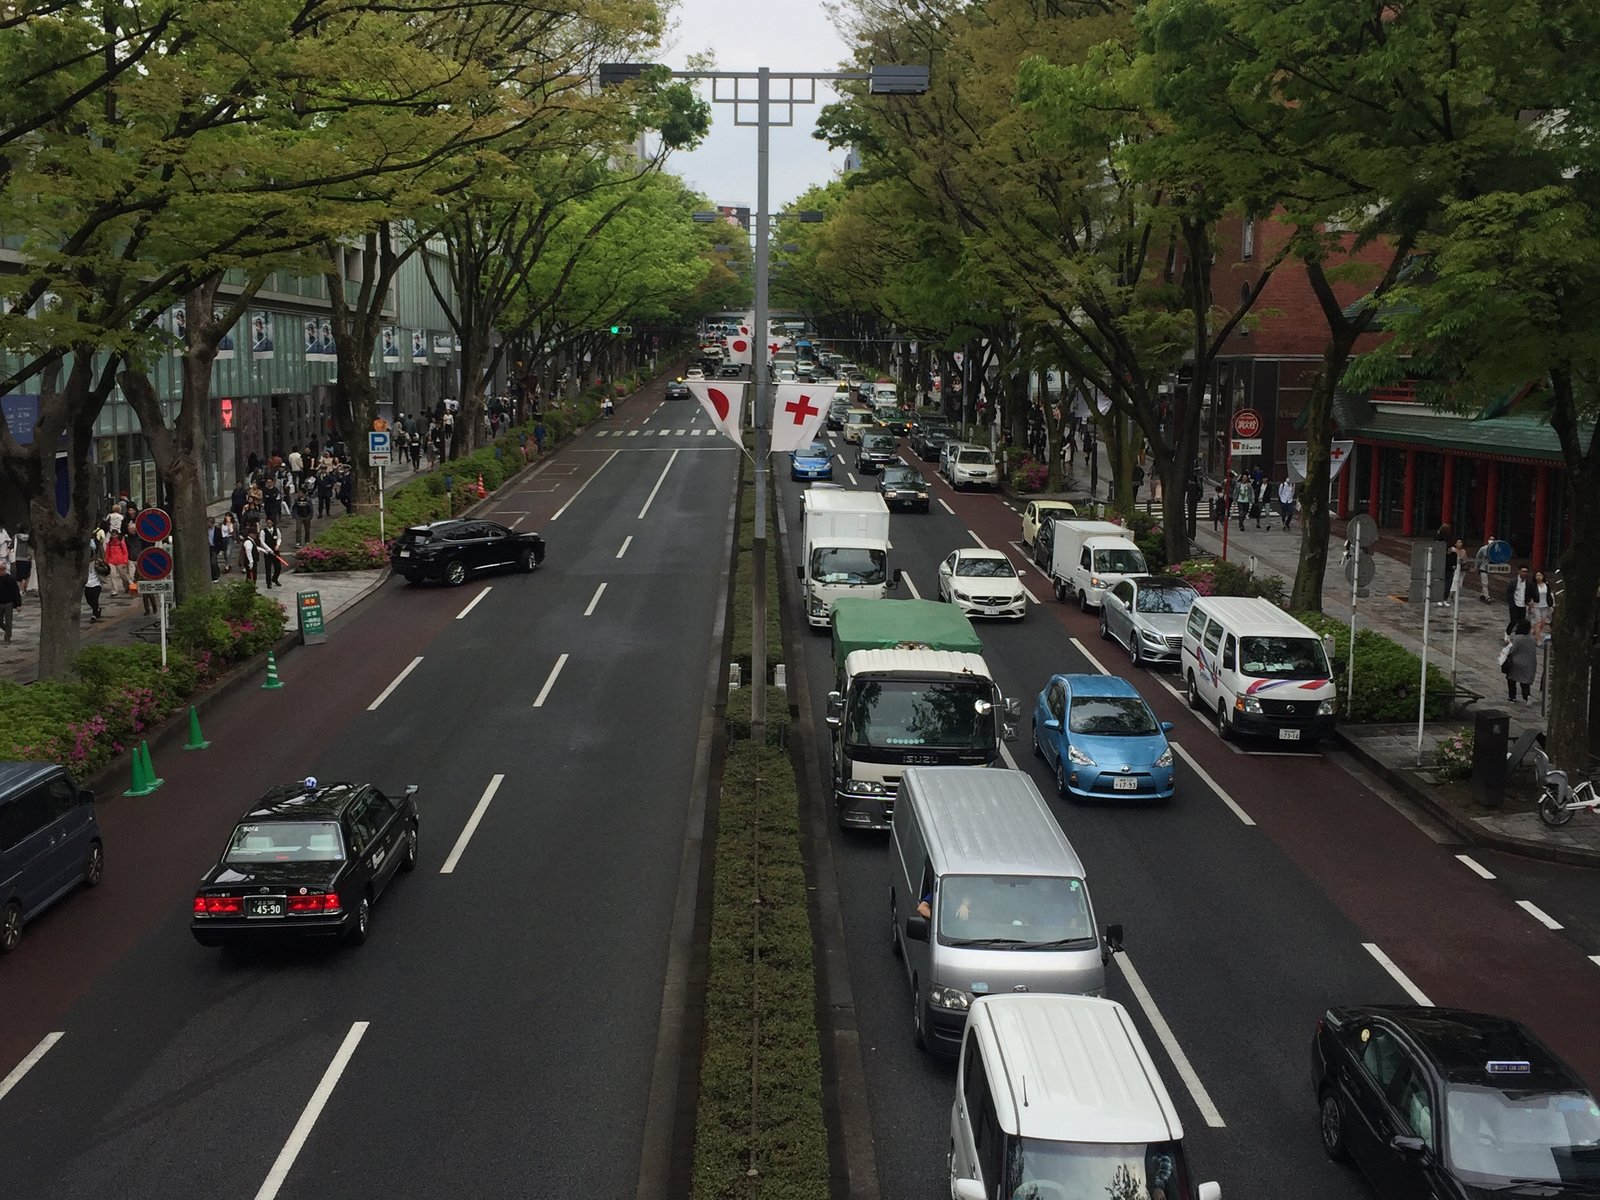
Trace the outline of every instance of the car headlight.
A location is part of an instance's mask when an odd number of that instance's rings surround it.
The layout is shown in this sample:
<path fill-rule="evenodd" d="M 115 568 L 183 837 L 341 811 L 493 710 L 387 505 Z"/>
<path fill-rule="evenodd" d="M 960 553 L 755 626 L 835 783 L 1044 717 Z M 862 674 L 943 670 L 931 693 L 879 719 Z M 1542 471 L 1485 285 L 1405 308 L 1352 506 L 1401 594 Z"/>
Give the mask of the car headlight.
<path fill-rule="evenodd" d="M 1076 765 L 1083 766 L 1096 766 L 1094 760 L 1074 745 L 1068 745 L 1067 750 L 1069 761 Z"/>
<path fill-rule="evenodd" d="M 1165 639 L 1161 634 L 1149 630 L 1141 629 L 1140 636 L 1146 641 L 1156 646 L 1164 648 L 1166 644 Z"/>
<path fill-rule="evenodd" d="M 929 986 L 929 1003 L 936 1007 L 956 1011 L 966 1011 L 970 1008 L 973 998 L 971 994 L 959 989 L 935 984 Z"/>
<path fill-rule="evenodd" d="M 1166 768 L 1173 766 L 1173 753 L 1169 746 L 1154 762 L 1153 766 L 1157 768 Z"/>
<path fill-rule="evenodd" d="M 1337 708 L 1336 699 L 1326 699 L 1320 703 L 1317 710 L 1319 715 L 1328 716 L 1335 715 Z"/>
<path fill-rule="evenodd" d="M 971 598 L 957 589 L 952 589 L 952 594 L 955 599 L 961 602 L 967 603 L 971 603 Z"/>
<path fill-rule="evenodd" d="M 847 786 L 847 791 L 857 795 L 878 796 L 892 794 L 893 790 L 889 785 L 879 781 L 861 780 L 851 779 Z"/>
<path fill-rule="evenodd" d="M 1247 713 L 1256 714 L 1262 713 L 1262 707 L 1259 699 L 1252 696 L 1244 696 L 1237 699 L 1237 708 Z"/>
<path fill-rule="evenodd" d="M 1089 585 L 1094 588 L 1101 588 L 1105 586 L 1104 581 L 1098 576 L 1091 575 L 1089 581 Z"/>

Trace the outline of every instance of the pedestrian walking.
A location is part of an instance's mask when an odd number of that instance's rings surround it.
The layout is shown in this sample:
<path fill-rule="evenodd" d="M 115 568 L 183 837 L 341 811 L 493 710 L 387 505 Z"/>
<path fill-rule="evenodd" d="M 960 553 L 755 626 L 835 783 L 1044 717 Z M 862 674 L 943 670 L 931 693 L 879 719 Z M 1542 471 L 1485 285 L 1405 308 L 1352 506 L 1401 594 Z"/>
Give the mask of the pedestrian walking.
<path fill-rule="evenodd" d="M 208 517 L 207 522 L 206 539 L 210 576 L 212 582 L 216 583 L 220 579 L 223 548 L 221 541 L 220 526 L 216 519 Z"/>
<path fill-rule="evenodd" d="M 1234 500 L 1237 510 L 1238 528 L 1242 533 L 1245 528 L 1245 521 L 1252 505 L 1253 491 L 1250 479 L 1241 473 L 1238 477 L 1234 487 Z"/>
<path fill-rule="evenodd" d="M 1508 584 L 1505 598 L 1508 609 L 1508 621 L 1505 632 L 1508 638 L 1512 635 L 1517 624 L 1526 620 L 1528 615 L 1529 591 L 1531 584 L 1529 569 L 1525 566 L 1520 568 L 1517 575 Z"/>
<path fill-rule="evenodd" d="M 1532 583 L 1527 591 L 1528 609 L 1528 619 L 1536 645 L 1548 639 L 1548 632 L 1553 613 L 1554 602 L 1552 591 L 1547 582 L 1544 571 L 1535 571 Z"/>
<path fill-rule="evenodd" d="M 11 569 L 20 591 L 25 596 L 29 591 L 32 567 L 31 537 L 25 528 L 19 528 L 14 538 L 13 557 Z"/>
<path fill-rule="evenodd" d="M 281 533 L 272 517 L 267 517 L 258 536 L 258 544 L 265 568 L 266 585 L 269 589 L 280 586 L 282 560 L 278 552 L 281 544 Z"/>
<path fill-rule="evenodd" d="M 537 451 L 542 456 L 544 452 L 547 433 L 546 428 L 541 418 L 535 425 L 533 434 Z"/>
<path fill-rule="evenodd" d="M 245 507 L 248 491 L 243 478 L 238 478 L 230 497 L 230 511 L 237 522 Z"/>
<path fill-rule="evenodd" d="M 6 527 L 3 522 L 0 522 L 0 564 L 9 568 L 14 559 L 16 550 L 16 540 Z"/>
<path fill-rule="evenodd" d="M 338 482 L 338 498 L 345 509 L 346 515 L 351 515 L 353 511 L 353 475 L 348 465 L 341 465 Z"/>
<path fill-rule="evenodd" d="M 111 595 L 129 595 L 133 590 L 130 556 L 127 540 L 119 530 L 113 530 L 108 537 L 105 546 L 105 561 L 110 569 Z"/>
<path fill-rule="evenodd" d="M 296 524 L 296 549 L 308 544 L 312 539 L 313 503 L 309 494 L 302 487 L 296 494 L 293 502 L 292 511 Z"/>
<path fill-rule="evenodd" d="M 101 612 L 100 601 L 103 584 L 102 576 L 96 568 L 104 565 L 91 557 L 84 588 L 84 599 L 91 612 L 90 621 L 95 624 L 101 620 Z"/>
<path fill-rule="evenodd" d="M 239 538 L 240 559 L 242 572 L 245 578 L 254 585 L 257 581 L 257 567 L 258 549 L 254 533 L 247 532 Z"/>
<path fill-rule="evenodd" d="M 1144 468 L 1137 463 L 1133 466 L 1131 478 L 1132 482 L 1131 501 L 1133 505 L 1137 506 L 1138 500 L 1138 493 L 1144 482 L 1145 478 Z"/>
<path fill-rule="evenodd" d="M 1506 678 L 1508 693 L 1508 703 L 1516 703 L 1518 684 L 1521 689 L 1521 696 L 1524 703 L 1531 703 L 1530 691 L 1537 672 L 1537 649 L 1526 619 L 1520 619 L 1515 623 L 1513 635 L 1500 653 L 1500 667 Z"/>
<path fill-rule="evenodd" d="M 220 524 L 218 536 L 220 544 L 219 557 L 223 573 L 232 573 L 232 547 L 239 534 L 237 521 L 233 513 L 225 513 Z"/>
<path fill-rule="evenodd" d="M 1278 503 L 1285 533 L 1290 531 L 1297 504 L 1296 484 L 1290 479 L 1286 477 L 1278 487 Z"/>
<path fill-rule="evenodd" d="M 0 560 L 0 629 L 5 643 L 11 642 L 13 634 L 13 613 L 22 603 L 22 592 L 15 577 L 11 573 L 9 563 Z"/>
<path fill-rule="evenodd" d="M 1250 478 L 1251 491 L 1250 514 L 1254 521 L 1256 530 L 1261 529 L 1261 519 L 1267 503 L 1268 491 L 1268 482 L 1258 466 L 1253 471 Z M 1271 528 L 1269 518 L 1268 532 Z"/>
<path fill-rule="evenodd" d="M 335 485 L 335 480 L 331 463 L 325 462 L 316 478 L 317 517 L 326 517 L 331 515 L 331 506 Z"/>
<path fill-rule="evenodd" d="M 1459 563 L 1453 550 L 1454 538 L 1450 524 L 1446 521 L 1439 528 L 1436 534 L 1436 540 L 1439 544 L 1439 551 L 1435 556 L 1436 568 L 1442 572 L 1443 585 L 1437 607 L 1448 607 L 1450 597 L 1454 589 L 1454 576 L 1459 567 Z"/>
<path fill-rule="evenodd" d="M 1490 563 L 1490 548 L 1495 540 L 1494 536 L 1491 532 L 1486 537 L 1484 542 L 1473 557 L 1474 567 L 1478 575 L 1480 590 L 1480 602 L 1486 604 L 1491 603 L 1489 587 Z"/>
<path fill-rule="evenodd" d="M 409 455 L 413 471 L 420 471 L 420 467 L 422 452 L 422 439 L 414 427 L 408 432 L 408 445 Z"/>
<path fill-rule="evenodd" d="M 1451 549 L 1456 563 L 1456 567 L 1453 577 L 1449 601 L 1453 605 L 1459 605 L 1459 594 L 1469 561 L 1468 552 L 1463 539 L 1457 537 Z"/>

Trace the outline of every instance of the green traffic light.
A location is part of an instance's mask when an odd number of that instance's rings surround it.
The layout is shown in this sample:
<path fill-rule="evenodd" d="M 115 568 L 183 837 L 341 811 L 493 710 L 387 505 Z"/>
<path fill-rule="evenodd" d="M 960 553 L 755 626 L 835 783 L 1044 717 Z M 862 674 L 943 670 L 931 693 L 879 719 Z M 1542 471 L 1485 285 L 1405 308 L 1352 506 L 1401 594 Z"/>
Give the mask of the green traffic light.
<path fill-rule="evenodd" d="M 620 333 L 620 325 L 614 325 L 610 327 L 610 332 L 615 335 Z"/>

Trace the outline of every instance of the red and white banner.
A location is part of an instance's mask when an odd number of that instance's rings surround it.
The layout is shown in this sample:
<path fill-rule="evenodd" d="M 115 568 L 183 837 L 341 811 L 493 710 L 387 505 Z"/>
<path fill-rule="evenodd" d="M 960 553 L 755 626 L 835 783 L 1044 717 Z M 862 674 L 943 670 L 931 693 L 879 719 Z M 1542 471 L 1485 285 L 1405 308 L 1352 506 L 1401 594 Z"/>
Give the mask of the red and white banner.
<path fill-rule="evenodd" d="M 751 338 L 746 334 L 739 334 L 726 338 L 725 347 L 727 354 L 727 362 L 732 364 L 747 365 L 752 363 L 753 348 Z"/>
<path fill-rule="evenodd" d="M 739 334 L 747 337 L 751 335 L 752 329 L 750 325 L 741 323 L 738 327 L 738 332 Z"/>
<path fill-rule="evenodd" d="M 743 449 L 741 425 L 745 388 L 744 382 L 703 381 L 689 380 L 686 385 L 704 410 L 709 414 L 717 428 Z"/>
<path fill-rule="evenodd" d="M 771 449 L 773 453 L 787 453 L 810 444 L 816 437 L 825 418 L 833 393 L 831 385 L 796 383 L 781 383 L 776 385 L 772 416 Z"/>

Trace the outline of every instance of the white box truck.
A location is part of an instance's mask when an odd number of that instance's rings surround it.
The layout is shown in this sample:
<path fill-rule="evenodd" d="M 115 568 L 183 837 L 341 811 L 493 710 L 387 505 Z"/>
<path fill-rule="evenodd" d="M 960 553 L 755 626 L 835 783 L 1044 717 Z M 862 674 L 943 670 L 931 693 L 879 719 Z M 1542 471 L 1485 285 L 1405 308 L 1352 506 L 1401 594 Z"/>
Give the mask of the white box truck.
<path fill-rule="evenodd" d="M 1100 607 L 1104 591 L 1126 578 L 1148 574 L 1146 562 L 1126 527 L 1105 521 L 1070 519 L 1058 519 L 1052 522 L 1053 541 L 1050 574 L 1056 597 L 1061 602 L 1076 601 L 1083 612 Z"/>
<path fill-rule="evenodd" d="M 802 596 L 809 625 L 828 628 L 833 602 L 846 597 L 884 599 L 899 582 L 898 572 L 891 574 L 888 566 L 889 510 L 879 494 L 830 488 L 811 488 L 802 494 L 802 530 L 803 560 L 795 569 L 803 585 Z"/>

